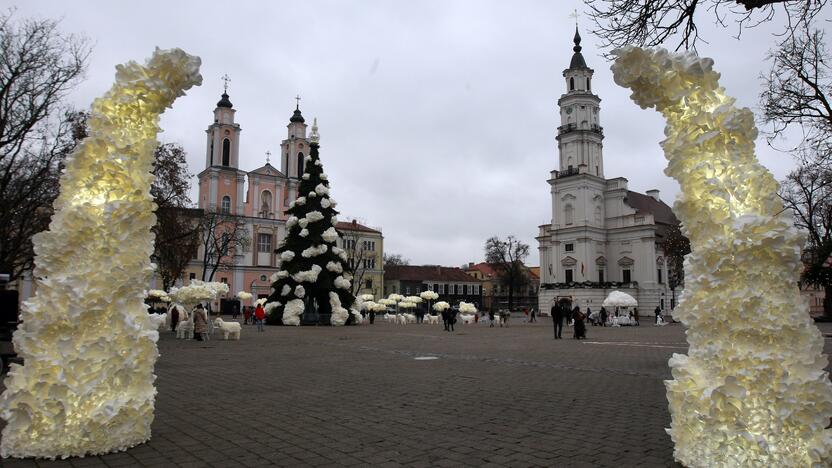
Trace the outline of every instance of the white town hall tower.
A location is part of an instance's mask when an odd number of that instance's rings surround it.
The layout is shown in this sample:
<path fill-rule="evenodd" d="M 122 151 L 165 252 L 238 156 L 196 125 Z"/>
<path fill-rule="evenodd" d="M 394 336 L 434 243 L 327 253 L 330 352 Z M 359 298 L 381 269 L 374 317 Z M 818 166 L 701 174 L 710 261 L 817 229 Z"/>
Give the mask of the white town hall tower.
<path fill-rule="evenodd" d="M 638 299 L 640 315 L 651 315 L 657 305 L 663 309 L 671 308 L 671 293 L 667 285 L 667 267 L 660 245 L 669 226 L 679 224 L 670 207 L 659 199 L 659 190 L 648 190 L 646 195 L 628 190 L 627 178 L 605 179 L 603 152 L 603 128 L 600 123 L 600 98 L 592 92 L 593 70 L 588 67 L 581 53 L 581 38 L 576 28 L 572 58 L 568 69 L 564 70 L 566 93 L 559 98 L 561 124 L 557 130 L 559 157 L 559 170 L 552 171 L 548 182 L 551 187 L 551 223 L 539 226 L 540 281 L 539 310 L 547 314 L 556 299 L 570 298 L 574 304 L 597 312 L 608 292 L 618 289 Z"/>

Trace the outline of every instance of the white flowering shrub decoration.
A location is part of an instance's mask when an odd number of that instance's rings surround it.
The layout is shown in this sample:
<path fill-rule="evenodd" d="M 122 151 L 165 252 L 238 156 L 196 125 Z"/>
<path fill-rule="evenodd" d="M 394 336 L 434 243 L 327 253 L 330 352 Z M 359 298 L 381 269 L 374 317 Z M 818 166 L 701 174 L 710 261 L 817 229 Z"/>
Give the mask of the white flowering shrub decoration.
<path fill-rule="evenodd" d="M 827 428 L 832 414 L 832 390 L 823 353 L 823 338 L 811 320 L 798 288 L 805 234 L 794 227 L 791 215 L 778 197 L 778 185 L 772 174 L 758 162 L 753 151 L 757 132 L 751 110 L 735 107 L 735 101 L 721 88 L 711 59 L 632 47 L 616 50 L 617 58 L 612 68 L 616 84 L 632 89 L 632 99 L 643 108 L 654 107 L 666 118 L 665 139 L 661 144 L 668 160 L 667 174 L 678 181 L 682 191 L 673 207 L 693 248 L 685 262 L 686 287 L 673 316 L 686 324 L 689 355 L 674 354 L 669 362 L 674 379 L 666 382 L 672 425 L 668 431 L 675 443 L 675 459 L 687 466 L 736 466 L 799 467 L 832 465 L 832 429 Z"/>
<path fill-rule="evenodd" d="M 436 303 L 433 306 L 433 310 L 437 311 L 438 312 L 442 312 L 450 308 L 450 304 L 445 301 L 441 301 Z"/>
<path fill-rule="evenodd" d="M 350 293 L 351 279 L 345 264 L 348 255 L 336 245 L 340 237 L 334 226 L 337 221 L 336 204 L 329 199 L 329 182 L 322 176 L 322 165 L 320 161 L 317 127 L 313 126 L 309 153 L 305 158 L 304 171 L 297 193 L 306 195 L 289 204 L 286 239 L 278 249 L 281 270 L 273 278 L 273 292 L 267 303 L 284 303 L 269 308 L 268 322 L 273 324 L 298 325 L 302 322 L 341 325 L 352 323 L 355 319 L 356 298 Z"/>
<path fill-rule="evenodd" d="M 148 440 L 154 413 L 154 366 L 157 356 L 158 333 L 144 303 L 144 289 L 154 268 L 149 259 L 153 249 L 154 204 L 150 192 L 159 115 L 190 87 L 201 84 L 200 59 L 178 49 L 156 50 L 145 66 L 132 61 L 116 67 L 116 81 L 111 90 L 93 102 L 88 123 L 89 135 L 67 159 L 49 230 L 33 236 L 36 264 L 33 277 L 38 278 L 36 295 L 22 306 L 21 325 L 14 335 L 14 346 L 25 365 L 13 365 L 5 381 L 5 390 L 0 400 L 0 415 L 5 421 L 0 449 L 2 457 L 26 457 L 63 458 L 123 450 Z"/>
<path fill-rule="evenodd" d="M 474 304 L 461 301 L 459 304 L 459 312 L 462 313 L 466 313 L 473 314 L 477 312 L 477 308 Z"/>

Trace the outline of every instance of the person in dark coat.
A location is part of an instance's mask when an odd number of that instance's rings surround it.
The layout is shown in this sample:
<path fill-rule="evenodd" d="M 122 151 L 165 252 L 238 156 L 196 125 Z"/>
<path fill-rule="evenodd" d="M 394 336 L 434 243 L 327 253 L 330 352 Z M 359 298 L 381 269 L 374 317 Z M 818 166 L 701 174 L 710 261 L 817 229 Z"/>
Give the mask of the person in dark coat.
<path fill-rule="evenodd" d="M 170 309 L 171 318 L 170 322 L 171 326 L 171 331 L 176 331 L 176 327 L 179 322 L 180 319 L 179 308 L 177 305 L 172 305 Z"/>
<path fill-rule="evenodd" d="M 562 339 L 563 322 L 566 314 L 564 309 L 564 305 L 557 303 L 555 303 L 552 307 L 550 312 L 553 319 L 554 331 L 555 339 Z"/>
<path fill-rule="evenodd" d="M 586 339 L 586 327 L 584 322 L 585 316 L 583 312 L 581 312 L 580 308 L 576 305 L 572 312 L 572 318 L 574 322 L 573 328 L 574 332 L 573 339 Z"/>
<path fill-rule="evenodd" d="M 659 318 L 661 315 L 661 310 L 659 306 L 656 306 L 655 311 L 654 309 L 655 319 L 655 323 L 658 324 Z"/>
<path fill-rule="evenodd" d="M 441 312 L 442 317 L 444 326 L 444 331 L 449 331 L 449 326 L 450 308 L 447 308 Z"/>
<path fill-rule="evenodd" d="M 601 320 L 602 326 L 606 327 L 608 316 L 609 318 L 608 313 L 604 307 L 602 306 L 600 310 Z"/>
<path fill-rule="evenodd" d="M 536 310 L 533 306 L 530 311 L 530 318 L 529 323 L 537 322 L 536 321 Z"/>

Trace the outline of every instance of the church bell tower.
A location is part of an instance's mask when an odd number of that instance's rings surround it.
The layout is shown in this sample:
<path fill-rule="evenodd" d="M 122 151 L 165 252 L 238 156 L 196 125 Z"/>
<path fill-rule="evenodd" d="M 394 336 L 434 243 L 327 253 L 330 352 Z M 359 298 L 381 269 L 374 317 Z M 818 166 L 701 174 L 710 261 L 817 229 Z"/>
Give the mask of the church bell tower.
<path fill-rule="evenodd" d="M 594 71 L 588 67 L 581 53 L 581 38 L 576 26 L 572 59 L 569 68 L 562 72 L 565 79 L 566 93 L 562 95 L 558 101 L 561 119 L 557 137 L 560 160 L 559 168 L 562 174 L 588 174 L 604 178 L 604 172 L 602 152 L 603 129 L 600 124 L 600 98 L 592 92 L 591 84 Z"/>

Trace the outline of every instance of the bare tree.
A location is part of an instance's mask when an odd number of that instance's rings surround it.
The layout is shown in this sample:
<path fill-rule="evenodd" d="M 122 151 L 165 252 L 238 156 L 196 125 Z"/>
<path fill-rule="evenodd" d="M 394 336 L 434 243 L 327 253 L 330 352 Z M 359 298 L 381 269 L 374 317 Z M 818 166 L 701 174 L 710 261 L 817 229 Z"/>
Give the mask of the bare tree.
<path fill-rule="evenodd" d="M 196 257 L 201 240 L 201 221 L 203 217 L 203 211 L 198 209 L 167 206 L 156 210 L 157 222 L 153 229 L 156 237 L 154 252 L 152 258 L 157 267 L 157 271 L 162 281 L 163 290 L 167 290 L 181 278 L 189 262 Z"/>
<path fill-rule="evenodd" d="M 828 163 L 832 138 L 832 76 L 830 76 L 829 54 L 825 46 L 824 32 L 820 30 L 812 30 L 784 41 L 776 51 L 769 55 L 773 65 L 768 75 L 763 76 L 764 90 L 761 95 L 761 107 L 763 111 L 763 121 L 771 126 L 768 132 L 769 143 L 782 136 L 789 127 L 796 127 L 801 131 L 803 138 L 792 150 L 803 163 L 815 162 Z"/>
<path fill-rule="evenodd" d="M 699 35 L 697 24 L 703 9 L 722 27 L 729 27 L 731 22 L 736 29 L 735 37 L 739 38 L 744 30 L 772 20 L 779 10 L 785 14 L 786 22 L 782 35 L 789 37 L 812 22 L 826 4 L 828 0 L 586 0 L 589 9 L 589 15 L 595 24 L 594 33 L 601 39 L 603 47 L 610 49 L 631 45 L 650 47 L 662 45 L 669 41 L 676 42 L 675 49 L 695 49 L 698 42 L 703 40 Z"/>
<path fill-rule="evenodd" d="M 361 289 L 363 289 L 363 281 L 367 270 L 369 269 L 367 263 L 374 257 L 374 253 L 367 249 L 367 245 L 360 240 L 360 233 L 357 231 L 351 231 L 341 230 L 341 236 L 343 243 L 343 247 L 347 257 L 345 264 L 345 269 L 354 278 L 351 282 L 351 292 L 353 296 L 357 296 Z"/>
<path fill-rule="evenodd" d="M 486 262 L 494 266 L 500 283 L 508 288 L 508 306 L 511 311 L 513 304 L 514 292 L 528 283 L 527 270 L 523 262 L 529 253 L 529 246 L 510 235 L 504 241 L 496 236 L 488 239 L 485 244 L 485 256 Z"/>
<path fill-rule="evenodd" d="M 675 292 L 677 288 L 684 286 L 684 257 L 691 252 L 690 243 L 689 239 L 682 233 L 679 225 L 671 225 L 668 228 L 661 243 L 661 247 L 667 262 L 667 275 L 668 285 L 672 292 L 675 299 Z"/>
<path fill-rule="evenodd" d="M 383 253 L 383 263 L 384 267 L 391 266 L 395 266 L 408 265 L 410 264 L 410 260 L 404 257 L 400 254 L 393 254 Z"/>
<path fill-rule="evenodd" d="M 63 104 L 65 97 L 82 79 L 90 52 L 87 39 L 61 33 L 57 28 L 57 21 L 25 19 L 15 23 L 12 10 L 0 15 L 0 220 L 0 272 L 9 274 L 13 281 L 33 266 L 32 236 L 47 227 L 52 213 L 52 205 L 59 191 L 59 179 L 62 162 L 85 135 L 85 114 L 74 112 Z"/>
<path fill-rule="evenodd" d="M 788 175 L 781 187 L 781 196 L 786 207 L 795 214 L 795 224 L 808 232 L 808 244 L 803 257 L 806 267 L 801 278 L 804 283 L 823 287 L 825 292 L 824 311 L 825 316 L 832 316 L 832 268 L 827 265 L 826 261 L 832 253 L 832 171 L 829 167 L 817 164 L 808 164 L 800 167 Z"/>
<path fill-rule="evenodd" d="M 200 227 L 200 244 L 203 249 L 202 262 L 203 267 L 202 276 L 202 281 L 212 281 L 216 272 L 230 270 L 237 264 L 238 258 L 250 244 L 249 234 L 244 217 L 219 211 L 208 211 L 204 214 Z"/>

